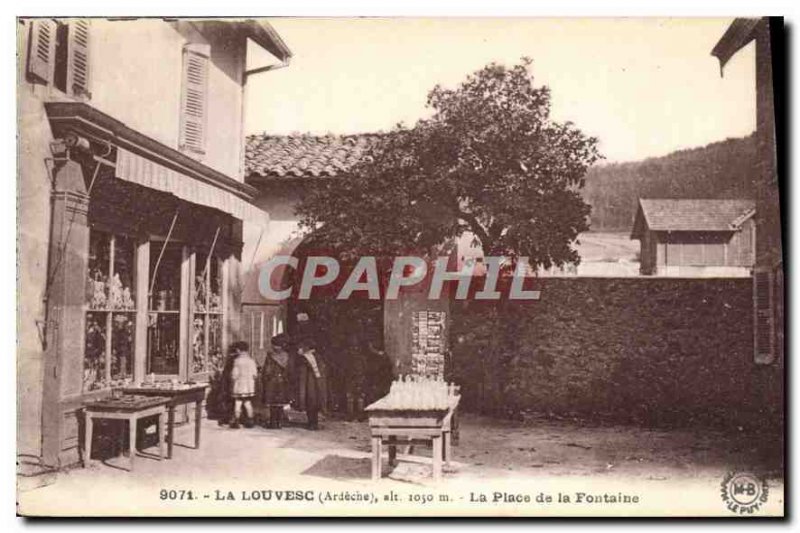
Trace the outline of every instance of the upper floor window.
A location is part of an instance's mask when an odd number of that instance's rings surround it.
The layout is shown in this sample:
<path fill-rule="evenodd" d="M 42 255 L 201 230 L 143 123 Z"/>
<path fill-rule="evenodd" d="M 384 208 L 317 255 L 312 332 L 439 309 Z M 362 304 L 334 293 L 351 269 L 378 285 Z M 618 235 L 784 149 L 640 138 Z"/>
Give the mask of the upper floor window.
<path fill-rule="evenodd" d="M 27 76 L 30 81 L 54 87 L 67 95 L 86 98 L 90 97 L 90 21 L 83 19 L 68 20 L 36 19 L 31 21 L 27 68 Z"/>
<path fill-rule="evenodd" d="M 183 67 L 179 145 L 181 149 L 196 157 L 202 157 L 205 153 L 208 106 L 208 85 L 210 46 L 205 44 L 192 43 L 185 46 L 183 52 Z"/>

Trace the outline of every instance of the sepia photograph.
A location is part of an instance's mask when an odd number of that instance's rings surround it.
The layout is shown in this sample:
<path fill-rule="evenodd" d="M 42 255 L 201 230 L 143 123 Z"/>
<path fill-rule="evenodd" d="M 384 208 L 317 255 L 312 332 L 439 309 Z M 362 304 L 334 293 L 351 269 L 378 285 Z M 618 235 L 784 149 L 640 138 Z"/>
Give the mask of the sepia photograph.
<path fill-rule="evenodd" d="M 726 517 L 785 517 L 786 468 L 785 157 L 782 150 L 786 32 L 783 17 L 107 17 L 21 16 L 16 18 L 16 514 L 25 517 Z"/>

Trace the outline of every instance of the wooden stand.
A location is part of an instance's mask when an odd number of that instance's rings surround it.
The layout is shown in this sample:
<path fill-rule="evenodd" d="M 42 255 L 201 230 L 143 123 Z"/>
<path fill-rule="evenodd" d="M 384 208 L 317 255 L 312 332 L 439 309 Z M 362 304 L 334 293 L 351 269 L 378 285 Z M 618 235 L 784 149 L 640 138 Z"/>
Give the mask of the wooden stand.
<path fill-rule="evenodd" d="M 178 406 L 191 403 L 195 403 L 195 417 L 194 448 L 199 450 L 201 438 L 202 403 L 205 398 L 205 391 L 208 385 L 204 384 L 198 384 L 189 388 L 177 389 L 172 389 L 152 387 L 130 387 L 122 389 L 125 394 L 130 394 L 144 396 L 153 396 L 163 397 L 168 400 L 167 406 L 168 412 L 168 432 L 167 439 L 168 447 L 167 458 L 171 459 L 173 454 L 174 427 L 175 417 L 175 410 Z"/>
<path fill-rule="evenodd" d="M 87 467 L 91 465 L 92 444 L 94 419 L 104 419 L 127 420 L 129 428 L 129 452 L 130 470 L 133 470 L 136 451 L 136 438 L 137 420 L 154 415 L 159 415 L 159 461 L 163 459 L 164 454 L 165 430 L 167 422 L 166 406 L 169 398 L 143 398 L 137 402 L 123 402 L 113 399 L 97 401 L 85 405 L 86 424 L 85 433 L 85 442 L 83 460 L 83 466 Z"/>
<path fill-rule="evenodd" d="M 411 446 L 430 443 L 432 447 L 432 473 L 434 481 L 440 481 L 442 474 L 442 462 L 448 465 L 452 457 L 451 451 L 453 420 L 460 397 L 455 397 L 448 409 L 428 410 L 386 409 L 380 407 L 380 401 L 366 408 L 369 414 L 372 448 L 372 480 L 381 479 L 383 445 L 389 446 L 389 461 L 391 465 L 396 464 L 397 446 Z"/>

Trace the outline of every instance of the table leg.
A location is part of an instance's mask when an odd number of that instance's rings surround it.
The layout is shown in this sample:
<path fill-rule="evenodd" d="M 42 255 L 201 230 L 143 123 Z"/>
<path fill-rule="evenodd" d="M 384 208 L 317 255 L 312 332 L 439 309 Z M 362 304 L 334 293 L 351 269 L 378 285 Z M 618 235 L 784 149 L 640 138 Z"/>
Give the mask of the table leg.
<path fill-rule="evenodd" d="M 381 462 L 382 446 L 381 437 L 372 437 L 372 480 L 377 480 L 381 478 Z"/>
<path fill-rule="evenodd" d="M 171 459 L 173 455 L 174 424 L 175 420 L 175 405 L 169 405 L 168 408 L 167 438 L 167 458 Z"/>
<path fill-rule="evenodd" d="M 459 418 L 458 409 L 456 408 L 453 413 L 451 420 L 451 430 L 452 434 L 451 436 L 452 444 L 458 446 L 460 439 L 460 423 Z"/>
<path fill-rule="evenodd" d="M 202 400 L 198 400 L 195 404 L 195 449 L 199 449 L 200 445 L 201 437 L 201 431 L 202 409 Z"/>
<path fill-rule="evenodd" d="M 444 463 L 449 466 L 451 459 L 452 455 L 451 448 L 452 435 L 451 431 L 445 431 L 443 434 L 444 443 L 443 441 L 443 455 Z"/>
<path fill-rule="evenodd" d="M 392 467 L 396 466 L 397 462 L 397 445 L 395 440 L 389 444 L 389 463 Z"/>
<path fill-rule="evenodd" d="M 432 438 L 432 453 L 433 475 L 434 482 L 439 482 L 441 480 L 442 470 L 442 436 L 440 435 Z"/>
<path fill-rule="evenodd" d="M 129 430 L 129 444 L 130 466 L 130 470 L 133 471 L 134 467 L 136 452 L 136 439 L 137 419 L 134 415 L 128 418 Z"/>
<path fill-rule="evenodd" d="M 167 419 L 167 415 L 166 411 L 161 412 L 159 415 L 159 462 L 164 458 L 164 444 L 166 431 Z"/>
<path fill-rule="evenodd" d="M 93 421 L 91 413 L 86 412 L 85 419 L 85 438 L 84 451 L 83 464 L 85 468 L 91 465 L 92 442 L 93 432 Z"/>

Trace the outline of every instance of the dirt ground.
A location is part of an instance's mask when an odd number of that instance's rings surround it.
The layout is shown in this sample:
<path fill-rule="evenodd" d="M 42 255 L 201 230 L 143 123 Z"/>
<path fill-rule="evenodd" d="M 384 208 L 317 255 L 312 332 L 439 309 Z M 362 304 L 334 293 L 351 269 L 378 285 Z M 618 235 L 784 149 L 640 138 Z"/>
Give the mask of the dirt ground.
<path fill-rule="evenodd" d="M 570 476 L 620 475 L 656 480 L 664 480 L 677 477 L 722 477 L 729 469 L 752 471 L 773 480 L 780 479 L 782 469 L 779 456 L 764 456 L 777 453 L 774 447 L 766 447 L 755 438 L 742 435 L 730 435 L 714 430 L 643 429 L 635 426 L 597 426 L 578 421 L 543 421 L 513 422 L 478 416 L 469 415 L 460 417 L 461 438 L 454 450 L 454 458 L 466 466 L 460 471 L 483 477 L 497 476 L 499 471 L 508 471 L 523 475 Z M 322 432 L 310 432 L 305 437 L 307 447 L 321 449 L 344 443 L 359 451 L 370 452 L 369 431 L 365 422 L 329 421 Z M 423 448 L 414 453 L 428 457 L 431 450 Z"/>
<path fill-rule="evenodd" d="M 55 514 L 124 514 L 128 513 L 253 515 L 293 513 L 294 507 L 288 504 L 266 510 L 249 502 L 214 502 L 218 492 L 284 487 L 315 487 L 329 491 L 390 491 L 449 490 L 466 506 L 450 509 L 455 514 L 536 514 L 561 516 L 603 513 L 609 515 L 657 515 L 667 512 L 684 515 L 728 513 L 720 499 L 720 482 L 729 471 L 750 471 L 769 480 L 771 514 L 783 513 L 783 482 L 778 461 L 764 461 L 764 447 L 741 435 L 729 436 L 713 430 L 654 430 L 625 426 L 592 426 L 576 421 L 546 421 L 510 422 L 468 415 L 460 419 L 460 443 L 453 448 L 454 461 L 445 471 L 443 482 L 435 488 L 430 479 L 429 449 L 417 449 L 414 456 L 400 455 L 400 464 L 392 470 L 384 459 L 383 480 L 370 481 L 370 443 L 367 422 L 325 420 L 320 431 L 308 431 L 297 420 L 280 431 L 260 428 L 234 430 L 204 419 L 201 449 L 191 449 L 191 426 L 178 429 L 174 459 L 166 461 L 154 461 L 152 448 L 146 451 L 150 457 L 137 457 L 135 469 L 127 472 L 127 457 L 118 457 L 86 469 L 78 467 L 60 475 L 54 485 L 19 493 L 21 512 Z M 485 493 L 489 499 L 512 488 L 520 494 L 535 495 L 569 493 L 588 490 L 620 494 L 626 492 L 640 494 L 649 507 L 631 508 L 623 506 L 585 507 L 578 506 L 500 507 L 468 503 Z M 193 502 L 160 501 L 158 496 L 164 488 L 194 490 L 204 495 L 204 508 Z M 390 513 L 435 514 L 437 508 L 376 507 L 346 508 L 347 514 Z M 331 506 L 298 512 L 324 514 L 332 512 Z"/>

